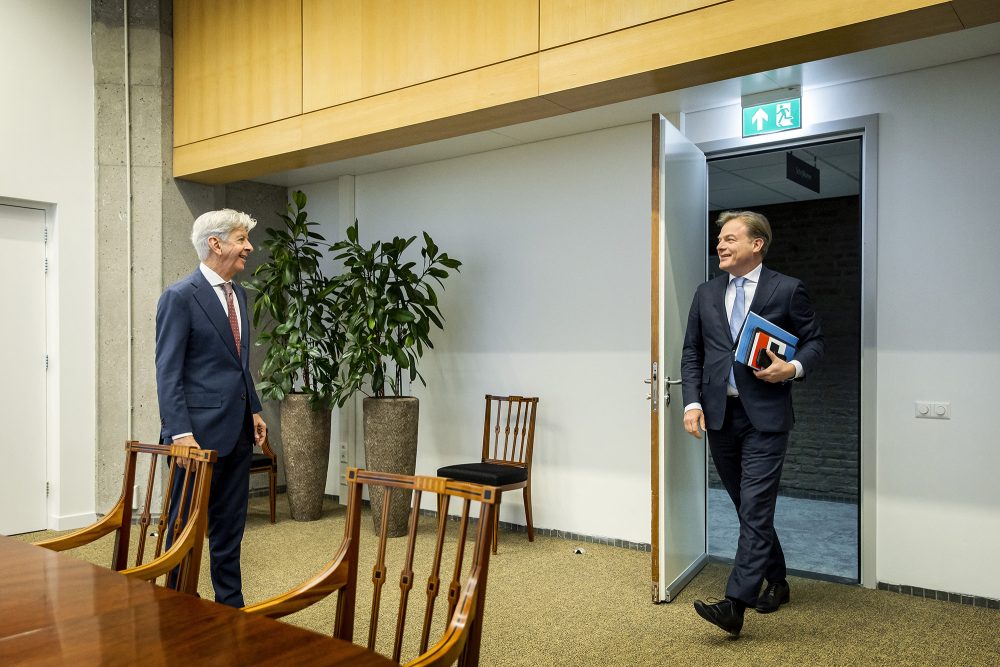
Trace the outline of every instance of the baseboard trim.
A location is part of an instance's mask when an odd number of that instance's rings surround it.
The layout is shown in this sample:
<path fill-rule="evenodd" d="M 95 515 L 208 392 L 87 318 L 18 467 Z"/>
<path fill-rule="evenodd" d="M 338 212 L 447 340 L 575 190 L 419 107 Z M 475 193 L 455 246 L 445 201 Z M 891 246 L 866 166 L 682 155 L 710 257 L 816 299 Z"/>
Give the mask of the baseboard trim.
<path fill-rule="evenodd" d="M 651 546 L 646 543 L 638 543 L 620 539 L 586 535 L 554 529 L 536 527 L 533 528 L 535 534 L 562 539 L 569 541 L 592 544 L 599 544 L 636 551 L 651 552 Z M 517 533 L 527 533 L 526 525 L 500 521 L 499 528 L 502 532 Z M 437 512 L 433 510 L 421 509 L 421 515 L 433 517 L 437 517 Z M 450 516 L 450 520 L 457 520 L 458 516 Z"/>
<path fill-rule="evenodd" d="M 969 595 L 949 592 L 907 585 L 892 584 L 884 582 L 878 582 L 877 589 L 921 598 L 992 609 L 1000 609 L 1000 600 L 981 596 Z"/>
<path fill-rule="evenodd" d="M 642 543 L 614 538 L 577 534 L 573 532 L 547 528 L 541 528 L 536 526 L 533 531 L 537 534 L 582 543 L 599 544 L 636 551 L 651 552 L 651 545 L 647 543 Z M 500 521 L 498 526 L 502 532 L 519 533 L 527 533 L 526 525 Z M 264 496 L 268 495 L 268 489 L 251 489 L 250 496 Z M 422 509 L 420 511 L 422 516 L 438 517 L 436 510 Z M 339 504 L 339 495 L 324 494 L 324 498 Z M 278 487 L 279 494 L 284 492 L 284 487 Z M 363 500 L 364 506 L 369 506 L 369 500 Z M 450 520 L 458 520 L 458 516 L 450 516 Z M 473 523 L 477 520 L 472 518 Z"/>
<path fill-rule="evenodd" d="M 98 520 L 99 515 L 93 512 L 71 515 L 57 516 L 49 515 L 47 523 L 47 530 L 57 531 L 76 530 L 90 525 L 94 523 Z"/>

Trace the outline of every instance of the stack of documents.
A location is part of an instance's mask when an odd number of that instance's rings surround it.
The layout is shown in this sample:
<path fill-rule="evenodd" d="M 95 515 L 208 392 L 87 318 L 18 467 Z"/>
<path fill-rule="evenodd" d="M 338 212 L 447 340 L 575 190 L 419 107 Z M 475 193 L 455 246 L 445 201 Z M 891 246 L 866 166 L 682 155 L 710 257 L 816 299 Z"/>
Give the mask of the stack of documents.
<path fill-rule="evenodd" d="M 739 334 L 735 351 L 735 360 L 757 370 L 763 370 L 771 364 L 771 358 L 766 354 L 768 350 L 772 351 L 775 355 L 785 361 L 789 361 L 793 359 L 798 342 L 798 338 L 750 310 Z"/>

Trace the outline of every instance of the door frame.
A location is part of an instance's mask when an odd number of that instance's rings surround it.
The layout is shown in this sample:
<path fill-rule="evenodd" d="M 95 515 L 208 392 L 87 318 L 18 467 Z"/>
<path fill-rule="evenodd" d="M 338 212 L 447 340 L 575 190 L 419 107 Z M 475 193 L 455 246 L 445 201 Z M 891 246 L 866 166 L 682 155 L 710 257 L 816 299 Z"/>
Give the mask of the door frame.
<path fill-rule="evenodd" d="M 860 384 L 859 521 L 859 549 L 860 553 L 859 576 L 862 587 L 876 588 L 877 448 L 877 235 L 878 114 L 807 125 L 800 129 L 775 135 L 717 140 L 697 144 L 708 160 L 747 154 L 791 148 L 800 144 L 833 139 L 861 138 L 861 271 Z"/>

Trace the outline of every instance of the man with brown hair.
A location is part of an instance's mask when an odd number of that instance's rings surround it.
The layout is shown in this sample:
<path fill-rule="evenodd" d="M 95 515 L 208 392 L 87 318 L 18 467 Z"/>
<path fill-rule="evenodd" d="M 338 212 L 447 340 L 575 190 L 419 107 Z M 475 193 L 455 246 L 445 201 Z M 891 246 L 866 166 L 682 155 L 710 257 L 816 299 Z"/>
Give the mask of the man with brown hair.
<path fill-rule="evenodd" d="M 771 226 L 763 215 L 748 211 L 726 211 L 717 220 L 720 230 L 717 247 L 720 268 L 727 273 L 698 286 L 689 315 L 682 356 L 682 381 L 685 429 L 698 439 L 705 430 L 714 463 L 738 513 L 740 530 L 735 560 L 723 600 L 707 603 L 696 599 L 694 606 L 700 616 L 738 638 L 742 628 L 745 608 L 752 607 L 762 613 L 773 612 L 790 599 L 784 556 L 774 526 L 774 514 L 781 472 L 792 423 L 791 380 L 804 378 L 818 366 L 825 350 L 823 336 L 810 299 L 801 281 L 765 268 L 762 263 L 772 240 Z M 768 350 L 770 365 L 759 371 L 734 361 L 736 338 L 748 312 L 752 311 L 799 338 L 794 357 L 789 363 Z M 768 584 L 762 595 L 759 591 L 765 578 Z"/>

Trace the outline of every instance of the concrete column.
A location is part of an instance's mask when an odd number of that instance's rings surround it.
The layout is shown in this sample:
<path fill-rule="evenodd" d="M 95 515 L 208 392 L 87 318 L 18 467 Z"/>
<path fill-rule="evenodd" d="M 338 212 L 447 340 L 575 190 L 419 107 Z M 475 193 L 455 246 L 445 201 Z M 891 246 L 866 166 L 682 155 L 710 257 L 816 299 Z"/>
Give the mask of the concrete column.
<path fill-rule="evenodd" d="M 97 178 L 97 384 L 96 511 L 103 514 L 119 496 L 123 471 L 123 444 L 128 438 L 154 443 L 160 436 L 154 362 L 156 305 L 163 288 L 191 272 L 199 262 L 190 242 L 192 220 L 205 211 L 227 206 L 245 211 L 261 222 L 250 238 L 256 247 L 266 226 L 273 225 L 287 198 L 286 188 L 249 182 L 215 187 L 172 179 L 172 4 L 171 0 L 92 0 L 96 113 L 95 142 Z M 265 409 L 277 434 L 277 410 Z M 261 259 L 260 253 L 254 255 L 244 279 Z"/>

